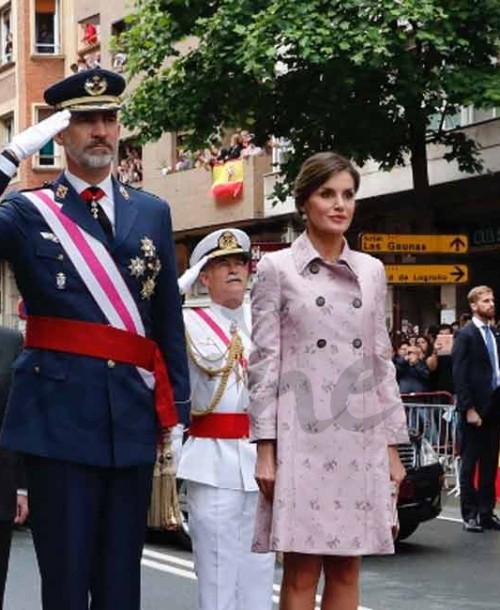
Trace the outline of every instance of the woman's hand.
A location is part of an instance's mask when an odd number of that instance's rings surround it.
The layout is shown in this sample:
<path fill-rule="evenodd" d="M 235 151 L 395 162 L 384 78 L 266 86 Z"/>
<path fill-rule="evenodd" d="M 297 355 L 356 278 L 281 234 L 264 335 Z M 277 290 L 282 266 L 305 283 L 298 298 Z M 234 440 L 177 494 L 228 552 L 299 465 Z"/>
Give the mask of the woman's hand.
<path fill-rule="evenodd" d="M 406 475 L 406 471 L 400 459 L 398 451 L 396 445 L 389 445 L 388 448 L 389 461 L 390 479 L 395 483 L 398 488 L 404 479 Z"/>
<path fill-rule="evenodd" d="M 273 498 L 276 473 L 276 448 L 274 440 L 262 440 L 257 442 L 257 459 L 255 471 L 255 479 L 261 492 L 267 500 L 271 502 Z"/>

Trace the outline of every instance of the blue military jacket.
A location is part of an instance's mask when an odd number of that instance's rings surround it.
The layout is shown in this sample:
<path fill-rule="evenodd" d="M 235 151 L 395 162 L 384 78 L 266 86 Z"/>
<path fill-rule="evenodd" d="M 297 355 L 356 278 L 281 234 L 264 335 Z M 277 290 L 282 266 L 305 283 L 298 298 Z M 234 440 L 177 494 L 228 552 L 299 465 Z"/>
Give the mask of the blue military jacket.
<path fill-rule="evenodd" d="M 134 366 L 84 356 L 37 349 L 24 349 L 14 364 L 14 377 L 1 438 L 3 447 L 22 452 L 91 465 L 121 467 L 154 462 L 157 429 L 153 392 L 147 388 Z M 62 174 L 52 186 L 56 200 L 62 204 L 62 211 L 82 228 L 107 246 L 137 304 L 147 335 L 158 343 L 165 357 L 181 422 L 186 422 L 189 410 L 189 381 L 180 298 L 177 285 L 177 270 L 169 207 L 165 202 L 149 194 L 129 188 L 114 180 L 115 224 L 114 238 L 108 242 L 105 232 Z M 28 315 L 47 316 L 102 323 L 107 321 L 48 225 L 33 205 L 20 193 L 11 193 L 0 207 L 0 257 L 11 263 Z M 141 241 L 145 238 L 152 240 L 161 266 L 153 293 L 148 299 L 141 295 L 145 278 L 132 274 L 132 259 L 142 258 Z"/>

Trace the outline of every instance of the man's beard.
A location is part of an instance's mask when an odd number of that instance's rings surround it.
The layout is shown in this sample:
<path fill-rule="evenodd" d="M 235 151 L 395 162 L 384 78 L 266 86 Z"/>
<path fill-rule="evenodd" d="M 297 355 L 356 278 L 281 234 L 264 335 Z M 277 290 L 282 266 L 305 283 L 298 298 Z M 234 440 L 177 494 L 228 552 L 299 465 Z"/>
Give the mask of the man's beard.
<path fill-rule="evenodd" d="M 109 153 L 107 154 L 92 154 L 84 152 L 81 155 L 79 159 L 79 163 L 89 169 L 101 169 L 108 166 L 113 162 L 114 158 L 114 154 Z"/>
<path fill-rule="evenodd" d="M 101 169 L 110 165 L 114 160 L 115 156 L 114 152 L 104 153 L 92 153 L 84 151 L 70 143 L 66 142 L 65 147 L 66 154 L 76 163 L 88 169 Z"/>

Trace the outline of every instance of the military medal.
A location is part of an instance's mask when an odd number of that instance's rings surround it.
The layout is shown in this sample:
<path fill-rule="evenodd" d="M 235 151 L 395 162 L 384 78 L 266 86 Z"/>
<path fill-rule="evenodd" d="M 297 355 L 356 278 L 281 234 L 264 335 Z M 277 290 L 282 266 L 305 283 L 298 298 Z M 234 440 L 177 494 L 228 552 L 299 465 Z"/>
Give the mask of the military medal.
<path fill-rule="evenodd" d="M 149 299 L 154 293 L 156 286 L 156 279 L 161 269 L 161 263 L 156 253 L 156 247 L 153 242 L 149 237 L 145 237 L 140 240 L 141 245 L 142 257 L 138 256 L 131 258 L 128 268 L 132 276 L 142 281 L 140 295 L 142 299 Z"/>
<path fill-rule="evenodd" d="M 99 210 L 97 201 L 94 198 L 90 203 L 90 211 L 94 219 L 98 220 L 99 214 Z"/>
<path fill-rule="evenodd" d="M 135 257 L 130 260 L 129 269 L 133 277 L 140 278 L 144 273 L 146 268 L 145 261 L 139 257 Z"/>

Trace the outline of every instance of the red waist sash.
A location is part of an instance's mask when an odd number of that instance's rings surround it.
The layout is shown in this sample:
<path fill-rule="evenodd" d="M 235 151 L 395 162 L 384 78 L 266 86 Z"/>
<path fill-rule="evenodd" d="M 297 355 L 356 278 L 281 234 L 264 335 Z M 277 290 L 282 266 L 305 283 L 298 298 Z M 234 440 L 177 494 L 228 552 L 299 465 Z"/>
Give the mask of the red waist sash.
<path fill-rule="evenodd" d="M 210 414 L 193 417 L 189 427 L 189 435 L 195 437 L 222 439 L 240 439 L 249 437 L 249 416 L 245 413 L 208 413 Z"/>
<path fill-rule="evenodd" d="M 173 393 L 165 361 L 157 343 L 148 338 L 104 324 L 58 318 L 35 316 L 27 316 L 25 348 L 43 349 L 111 360 L 140 367 L 153 372 L 155 379 L 155 407 L 159 423 L 163 427 L 171 427 L 178 422 Z"/>

